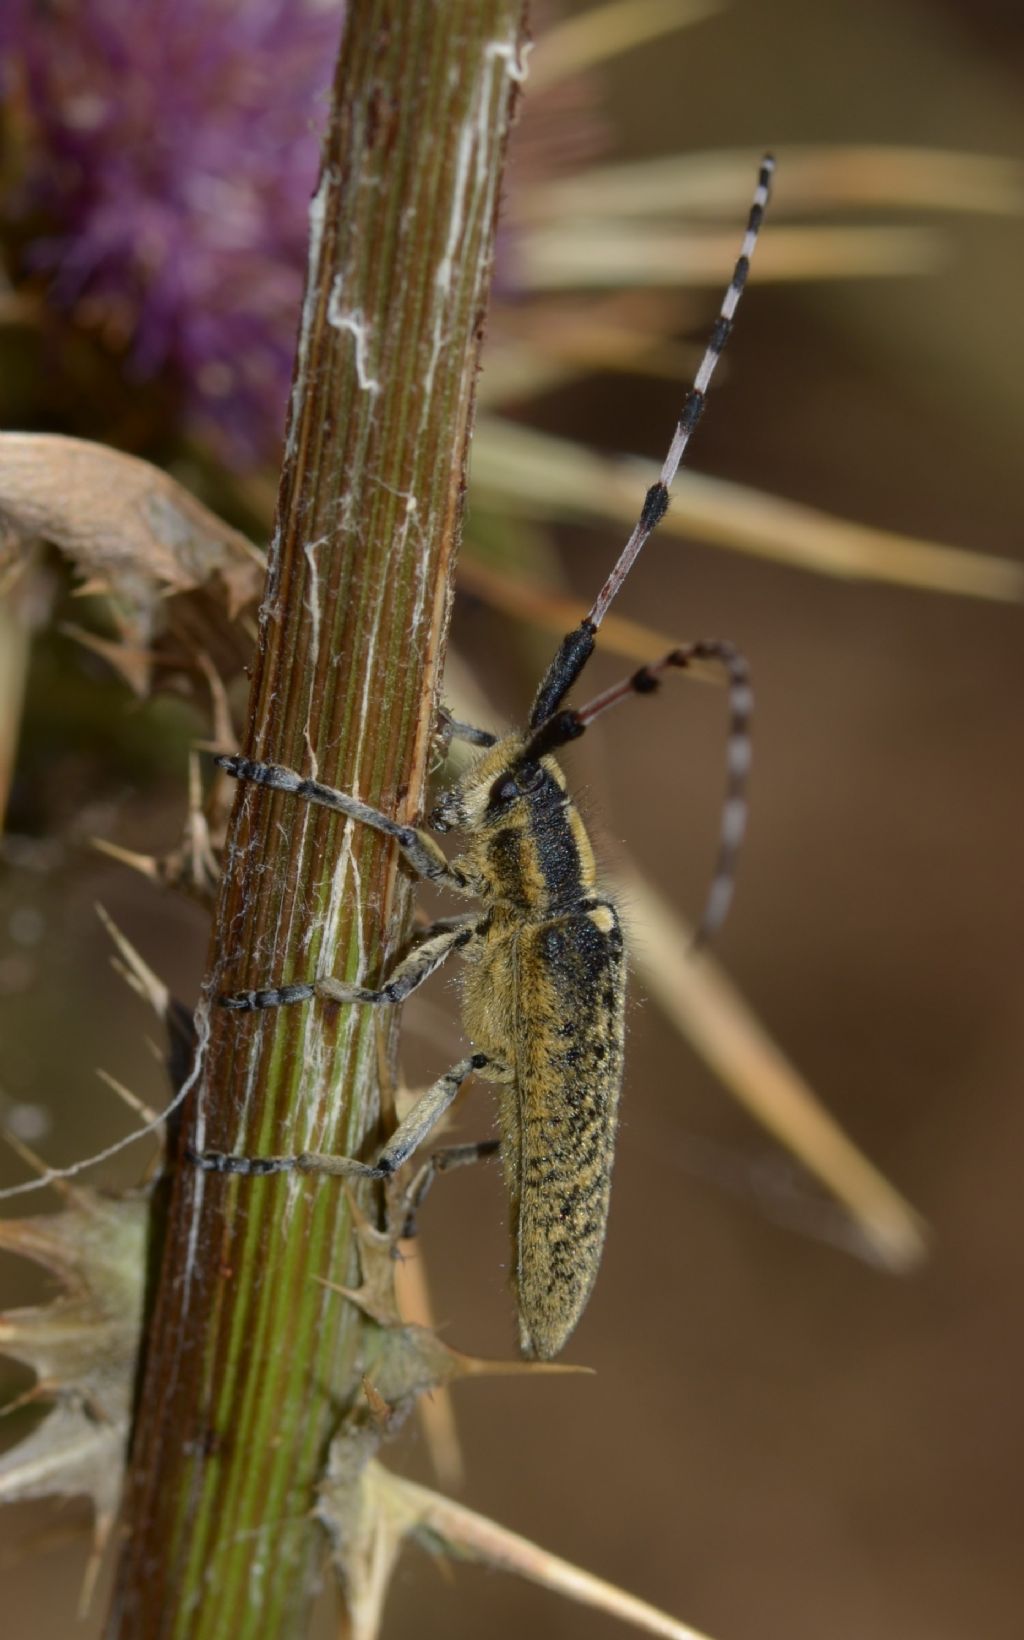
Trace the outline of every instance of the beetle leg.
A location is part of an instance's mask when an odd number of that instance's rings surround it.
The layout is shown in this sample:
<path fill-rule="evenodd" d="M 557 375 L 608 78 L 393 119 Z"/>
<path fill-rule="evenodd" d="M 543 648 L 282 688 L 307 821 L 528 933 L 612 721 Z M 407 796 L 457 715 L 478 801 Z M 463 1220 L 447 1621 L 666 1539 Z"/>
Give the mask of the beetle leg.
<path fill-rule="evenodd" d="M 399 961 L 380 987 L 366 987 L 328 977 L 314 982 L 289 984 L 280 987 L 221 994 L 218 998 L 218 1005 L 236 1011 L 253 1011 L 307 1001 L 318 995 L 337 1003 L 397 1004 L 403 1001 L 441 966 L 451 953 L 467 945 L 476 935 L 479 916 L 472 914 L 459 920 L 451 919 L 432 925 L 426 932 L 426 937 Z"/>
<path fill-rule="evenodd" d="M 421 1095 L 380 1152 L 375 1162 L 370 1165 L 351 1158 L 319 1153 L 303 1153 L 293 1156 L 247 1157 L 218 1152 L 190 1152 L 189 1159 L 204 1172 L 251 1176 L 291 1172 L 380 1180 L 390 1178 L 422 1144 L 453 1102 L 462 1084 L 473 1071 L 478 1071 L 491 1062 L 487 1054 L 475 1053 L 456 1064 Z"/>
<path fill-rule="evenodd" d="M 472 896 L 477 891 L 458 869 L 453 869 L 437 843 L 425 832 L 399 823 L 356 798 L 337 789 L 306 778 L 283 766 L 255 761 L 237 755 L 215 757 L 216 764 L 235 778 L 289 793 L 302 800 L 339 812 L 394 839 L 408 863 L 418 875 L 458 894 Z"/>
<path fill-rule="evenodd" d="M 401 1239 L 411 1239 L 417 1235 L 417 1214 L 437 1175 L 490 1158 L 499 1152 L 501 1141 L 496 1138 L 477 1142 L 445 1147 L 432 1153 L 418 1170 L 402 1201 L 403 1217 Z"/>

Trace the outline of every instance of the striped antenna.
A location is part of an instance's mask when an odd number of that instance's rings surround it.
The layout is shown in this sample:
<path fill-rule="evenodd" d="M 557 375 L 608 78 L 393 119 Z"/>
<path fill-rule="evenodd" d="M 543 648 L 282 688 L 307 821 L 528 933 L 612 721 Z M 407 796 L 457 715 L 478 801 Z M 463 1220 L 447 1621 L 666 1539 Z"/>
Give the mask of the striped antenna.
<path fill-rule="evenodd" d="M 644 545 L 668 510 L 670 487 L 684 457 L 690 439 L 702 415 L 711 378 L 731 331 L 769 200 L 775 163 L 771 155 L 763 156 L 740 254 L 692 387 L 686 399 L 658 480 L 648 489 L 636 525 L 589 614 L 562 641 L 541 682 L 530 713 L 529 727 L 536 731 L 553 716 L 580 675 L 594 649 L 597 630 Z"/>
<path fill-rule="evenodd" d="M 669 489 L 683 460 L 690 439 L 702 415 L 711 378 L 731 332 L 735 314 L 748 276 L 750 265 L 769 200 L 775 164 L 772 155 L 765 155 L 762 161 L 739 257 L 691 389 L 688 394 L 658 480 L 647 492 L 637 524 L 587 618 L 587 623 L 596 631 L 624 582 L 640 552 L 667 510 L 669 501 Z"/>

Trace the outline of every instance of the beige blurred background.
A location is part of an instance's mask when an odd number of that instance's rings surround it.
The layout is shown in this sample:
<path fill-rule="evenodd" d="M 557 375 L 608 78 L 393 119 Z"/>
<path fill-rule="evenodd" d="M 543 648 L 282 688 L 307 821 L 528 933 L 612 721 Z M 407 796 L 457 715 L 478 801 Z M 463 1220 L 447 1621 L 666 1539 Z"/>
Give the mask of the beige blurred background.
<path fill-rule="evenodd" d="M 710 548 L 663 541 L 650 547 L 621 601 L 623 612 L 684 637 L 730 636 L 751 658 L 757 690 L 754 810 L 734 912 L 717 948 L 732 977 L 842 1124 L 926 1217 L 934 1239 L 927 1267 L 899 1280 L 850 1253 L 836 1211 L 733 1103 L 635 984 L 612 1221 L 601 1281 L 568 1354 L 596 1377 L 468 1384 L 456 1400 L 471 1505 L 726 1640 L 1015 1640 L 1024 1631 L 1022 1230 L 1021 739 L 1024 657 L 1018 608 L 816 577 Z M 857 519 L 990 553 L 1020 558 L 1022 223 L 963 216 L 942 222 L 949 253 L 937 276 L 785 287 L 750 284 L 728 366 L 695 445 L 693 467 Z M 33 747 L 32 722 L 47 722 L 48 659 L 36 667 L 13 824 L 22 839 L 50 821 L 61 844 L 13 843 L 0 888 L 3 1097 L 53 1123 L 35 1142 L 55 1161 L 101 1146 L 123 1132 L 125 1116 L 92 1075 L 99 1063 L 156 1103 L 164 1096 L 142 1009 L 111 973 L 92 903 L 99 898 L 181 997 L 195 993 L 206 943 L 200 911 L 156 894 L 87 849 L 96 832 L 142 848 L 175 840 L 181 785 L 149 752 L 160 711 L 138 712 L 96 666 L 82 719 Z M 742 0 L 716 18 L 631 55 L 603 73 L 614 155 L 769 145 L 816 141 L 896 142 L 1021 157 L 1024 16 L 1010 3 Z M 699 909 L 716 825 L 723 733 L 721 698 L 682 688 L 625 709 L 568 758 L 609 862 L 626 847 L 680 910 Z M 425 1212 L 423 1240 L 438 1312 L 459 1346 L 498 1356 L 513 1347 L 500 1179 L 491 1167 L 445 1180 Z M 612 1622 L 504 1578 L 462 1567 L 447 1577 L 411 1550 L 395 1578 L 387 1635 L 611 1637 Z M 84 1508 L 42 1505 L 0 1515 L 6 1633 L 40 1639 L 69 1632 L 84 1555 Z M 534 407 L 536 422 L 596 447 L 661 457 L 680 399 L 672 385 L 606 375 Z M 495 664 L 505 630 L 497 617 L 468 600 L 457 607 L 454 638 L 503 712 L 520 712 L 532 680 Z M 442 981 L 409 1025 L 409 1079 L 436 1069 L 458 1040 L 454 994 Z M 592 595 L 618 546 L 614 530 L 558 534 L 571 586 Z M 26 1265 L 3 1258 L 2 1303 L 32 1302 L 46 1286 Z M 410 1425 L 395 1460 L 426 1479 L 423 1437 Z M 461 1122 L 467 1138 L 488 1130 L 485 1095 Z M 130 1156 L 105 1177 L 128 1183 L 138 1168 Z M 622 669 L 601 661 L 595 684 Z"/>

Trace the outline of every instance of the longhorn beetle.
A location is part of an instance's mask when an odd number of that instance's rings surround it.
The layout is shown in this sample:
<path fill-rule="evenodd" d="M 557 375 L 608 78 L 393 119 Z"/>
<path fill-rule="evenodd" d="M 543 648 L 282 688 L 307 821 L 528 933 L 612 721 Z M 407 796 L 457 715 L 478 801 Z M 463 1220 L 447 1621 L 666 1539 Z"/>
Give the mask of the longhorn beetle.
<path fill-rule="evenodd" d="M 386 1180 L 409 1159 L 431 1132 L 472 1071 L 499 1086 L 501 1148 L 511 1205 L 514 1281 L 523 1353 L 547 1359 L 562 1349 L 584 1309 L 596 1275 L 605 1235 L 623 1057 L 625 984 L 623 939 L 616 905 L 599 889 L 591 845 L 554 754 L 629 695 L 653 692 L 667 669 L 700 660 L 719 662 L 728 677 L 731 709 L 727 778 L 717 862 L 698 937 L 720 926 L 731 897 L 735 860 L 745 825 L 751 695 L 746 662 L 730 643 L 714 640 L 687 643 L 576 709 L 562 705 L 594 649 L 597 629 L 641 549 L 667 510 L 670 486 L 703 410 L 711 376 L 731 329 L 769 197 L 774 160 L 764 157 L 738 261 L 658 479 L 648 490 L 635 528 L 588 616 L 562 641 L 539 686 L 526 727 L 501 737 L 453 722 L 451 732 L 482 749 L 455 786 L 441 796 L 427 823 L 433 830 L 465 833 L 466 850 L 450 861 L 427 832 L 397 823 L 353 797 L 279 766 L 236 756 L 216 759 L 231 775 L 340 812 L 393 838 L 413 871 L 439 886 L 483 901 L 485 911 L 439 921 L 376 988 L 328 978 L 221 996 L 220 1005 L 241 1012 L 325 998 L 337 1003 L 399 1004 L 455 951 L 468 964 L 462 987 L 462 1020 L 474 1049 L 421 1096 L 372 1164 L 321 1154 L 256 1158 L 209 1152 L 192 1156 L 201 1169 L 219 1173 L 257 1175 L 293 1171 Z M 435 1172 L 499 1148 L 492 1142 L 437 1152 L 423 1167 L 406 1196 L 411 1215 Z"/>

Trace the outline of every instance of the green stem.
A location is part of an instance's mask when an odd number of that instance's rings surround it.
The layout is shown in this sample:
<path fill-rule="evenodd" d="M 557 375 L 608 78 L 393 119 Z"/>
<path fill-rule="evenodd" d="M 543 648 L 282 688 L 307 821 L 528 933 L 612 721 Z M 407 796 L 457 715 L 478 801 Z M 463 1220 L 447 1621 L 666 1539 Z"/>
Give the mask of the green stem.
<path fill-rule="evenodd" d="M 315 774 L 405 821 L 420 813 L 431 747 L 477 365 L 506 140 L 521 73 L 523 0 L 409 4 L 407 0 L 351 0 L 337 73 L 319 187 L 311 209 L 310 257 L 283 474 L 251 695 L 247 752 Z M 323 1547 L 311 1512 L 329 1441 L 358 1409 L 362 1316 L 318 1278 L 347 1283 L 355 1275 L 348 1196 L 338 1182 L 304 1177 L 222 1178 L 180 1164 L 175 1176 L 150 1329 L 126 1495 L 127 1535 L 108 1632 L 119 1639 L 290 1637 L 303 1633 Z M 379 1066 L 395 1059 L 395 1014 L 317 1004 L 239 1016 L 214 1006 L 215 993 L 330 972 L 346 978 L 378 976 L 405 939 L 411 885 L 390 844 L 369 830 L 251 785 L 238 789 L 198 1026 L 200 1045 L 191 1139 L 196 1146 L 256 1155 L 316 1149 L 364 1156 L 380 1135 Z"/>

